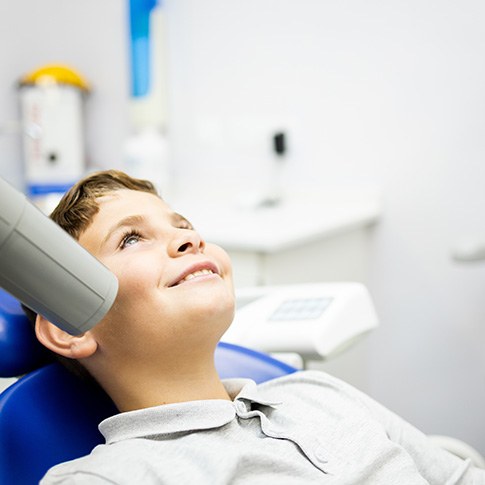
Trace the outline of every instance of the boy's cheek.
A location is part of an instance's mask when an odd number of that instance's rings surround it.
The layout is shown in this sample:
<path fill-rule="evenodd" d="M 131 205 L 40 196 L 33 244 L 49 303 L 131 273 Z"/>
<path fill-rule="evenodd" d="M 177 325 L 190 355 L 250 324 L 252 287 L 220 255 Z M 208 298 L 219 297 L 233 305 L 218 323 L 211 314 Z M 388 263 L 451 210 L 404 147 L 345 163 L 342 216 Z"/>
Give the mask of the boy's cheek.
<path fill-rule="evenodd" d="M 162 274 L 161 262 L 156 261 L 153 257 L 149 257 L 149 255 L 137 255 L 137 257 L 115 258 L 108 259 L 102 262 L 118 277 L 120 285 L 132 284 L 134 285 L 141 284 L 145 281 L 148 286 L 150 280 L 159 280 Z"/>
<path fill-rule="evenodd" d="M 124 304 L 129 301 L 136 301 L 140 299 L 148 298 L 150 294 L 155 291 L 158 292 L 161 284 L 159 275 L 153 274 L 153 272 L 139 268 L 135 271 L 130 271 L 129 268 L 124 268 L 126 269 L 114 273 L 118 280 L 118 293 L 116 299 L 120 304 Z"/>
<path fill-rule="evenodd" d="M 213 257 L 219 266 L 221 270 L 225 275 L 230 276 L 232 275 L 232 263 L 228 254 L 224 249 L 214 244 L 208 243 L 206 251 L 207 256 Z"/>

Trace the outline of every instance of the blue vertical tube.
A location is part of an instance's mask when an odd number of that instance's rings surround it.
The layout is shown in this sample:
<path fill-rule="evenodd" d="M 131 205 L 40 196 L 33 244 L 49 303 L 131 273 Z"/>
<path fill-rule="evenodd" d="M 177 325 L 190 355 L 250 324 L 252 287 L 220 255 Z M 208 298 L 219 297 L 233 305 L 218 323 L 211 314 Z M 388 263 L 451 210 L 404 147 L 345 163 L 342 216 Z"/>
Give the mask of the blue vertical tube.
<path fill-rule="evenodd" d="M 150 24 L 150 16 L 152 9 L 156 6 L 161 4 L 160 0 L 129 0 L 130 41 L 131 65 L 131 92 L 133 97 L 142 97 L 148 94 L 150 90 L 151 68 Z"/>

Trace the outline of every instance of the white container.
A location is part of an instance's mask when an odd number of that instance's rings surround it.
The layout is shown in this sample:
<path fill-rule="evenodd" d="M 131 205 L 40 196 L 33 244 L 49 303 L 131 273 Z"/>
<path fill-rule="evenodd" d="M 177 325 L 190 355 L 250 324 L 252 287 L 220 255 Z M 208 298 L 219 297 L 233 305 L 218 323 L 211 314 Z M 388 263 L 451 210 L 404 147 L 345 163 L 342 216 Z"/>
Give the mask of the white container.
<path fill-rule="evenodd" d="M 86 160 L 84 142 L 83 111 L 84 95 L 87 91 L 87 86 L 80 76 L 72 70 L 63 66 L 46 66 L 27 75 L 20 81 L 20 105 L 23 130 L 23 140 L 25 179 L 28 195 L 33 198 L 45 196 L 54 193 L 62 193 L 84 174 L 86 166 Z"/>

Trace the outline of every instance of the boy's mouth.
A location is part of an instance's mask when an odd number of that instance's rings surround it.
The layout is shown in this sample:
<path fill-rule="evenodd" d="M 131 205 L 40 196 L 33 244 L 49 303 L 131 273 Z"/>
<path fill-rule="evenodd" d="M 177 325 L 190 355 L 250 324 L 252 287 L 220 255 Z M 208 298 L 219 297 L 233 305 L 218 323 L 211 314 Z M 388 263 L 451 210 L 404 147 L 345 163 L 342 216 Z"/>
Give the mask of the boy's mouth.
<path fill-rule="evenodd" d="M 219 271 L 215 264 L 208 262 L 200 262 L 202 263 L 197 263 L 189 267 L 178 276 L 177 276 L 175 280 L 169 284 L 169 287 L 174 287 L 197 278 L 206 277 L 214 274 L 219 275 Z"/>

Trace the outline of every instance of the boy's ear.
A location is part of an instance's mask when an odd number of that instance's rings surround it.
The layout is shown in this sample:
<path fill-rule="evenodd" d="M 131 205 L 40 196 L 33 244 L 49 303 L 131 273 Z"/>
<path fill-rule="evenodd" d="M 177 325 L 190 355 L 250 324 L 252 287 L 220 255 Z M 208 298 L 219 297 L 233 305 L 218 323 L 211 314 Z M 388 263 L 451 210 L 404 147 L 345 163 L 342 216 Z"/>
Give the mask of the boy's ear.
<path fill-rule="evenodd" d="M 46 347 L 50 350 L 60 355 L 68 358 L 79 359 L 85 358 L 94 354 L 97 348 L 97 343 L 92 333 L 89 331 L 77 336 L 72 335 L 66 332 L 55 325 L 39 314 L 36 319 L 35 330 L 38 340 Z"/>

